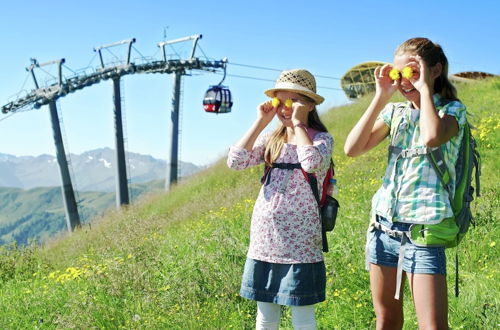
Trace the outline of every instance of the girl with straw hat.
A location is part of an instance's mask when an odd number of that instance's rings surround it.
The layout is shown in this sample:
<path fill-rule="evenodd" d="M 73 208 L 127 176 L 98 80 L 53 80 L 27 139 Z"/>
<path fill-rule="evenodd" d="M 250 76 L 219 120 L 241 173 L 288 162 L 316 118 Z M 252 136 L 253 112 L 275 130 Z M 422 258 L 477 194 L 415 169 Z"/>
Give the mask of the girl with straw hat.
<path fill-rule="evenodd" d="M 274 99 L 261 103 L 257 108 L 257 118 L 236 145 L 230 148 L 227 161 L 229 168 L 240 170 L 263 163 L 270 169 L 263 179 L 263 184 L 254 207 L 250 235 L 250 245 L 247 256 L 240 293 L 242 297 L 257 301 L 256 329 L 278 329 L 281 312 L 281 304 L 291 306 L 293 327 L 303 329 L 316 329 L 314 304 L 325 300 L 326 273 L 322 250 L 321 222 L 317 202 L 311 188 L 302 171 L 315 174 L 318 182 L 323 182 L 330 163 L 333 146 L 333 139 L 318 116 L 316 105 L 322 103 L 324 98 L 316 93 L 316 84 L 314 76 L 305 69 L 282 71 L 274 87 L 264 93 Z M 275 116 L 279 119 L 279 127 L 272 133 L 262 133 Z M 321 196 L 323 186 L 319 184 L 318 189 Z"/>

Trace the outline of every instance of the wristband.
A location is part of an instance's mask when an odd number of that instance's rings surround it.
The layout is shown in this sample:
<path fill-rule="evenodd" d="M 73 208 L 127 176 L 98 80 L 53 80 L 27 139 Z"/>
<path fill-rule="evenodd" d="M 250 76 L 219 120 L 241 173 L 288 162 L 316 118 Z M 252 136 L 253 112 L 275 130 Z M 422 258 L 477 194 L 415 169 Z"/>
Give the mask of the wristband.
<path fill-rule="evenodd" d="M 299 124 L 295 124 L 293 127 L 294 129 L 298 127 L 299 127 L 303 128 L 307 133 L 308 127 L 302 123 L 297 123 Z"/>

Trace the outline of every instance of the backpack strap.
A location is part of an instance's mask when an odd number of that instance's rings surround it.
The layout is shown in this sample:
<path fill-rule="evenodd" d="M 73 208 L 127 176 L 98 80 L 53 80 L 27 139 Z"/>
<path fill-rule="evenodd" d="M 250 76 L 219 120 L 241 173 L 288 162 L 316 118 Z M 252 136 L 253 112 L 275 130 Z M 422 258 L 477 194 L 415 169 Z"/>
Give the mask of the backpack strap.
<path fill-rule="evenodd" d="M 391 237 L 397 238 L 401 238 L 401 243 L 399 251 L 398 261 L 397 265 L 396 288 L 394 299 L 399 300 L 400 298 L 400 294 L 402 282 L 402 278 L 404 257 L 405 251 L 407 246 L 406 243 L 410 242 L 409 235 L 409 231 L 392 230 L 376 221 L 372 223 L 373 228 L 377 229 L 384 232 Z M 365 257 L 368 258 L 368 252 Z"/>
<path fill-rule="evenodd" d="M 314 196 L 318 204 L 319 213 L 321 218 L 321 207 L 326 199 L 326 195 L 327 187 L 331 178 L 333 177 L 334 173 L 334 164 L 332 159 L 330 159 L 330 165 L 324 180 L 323 185 L 322 196 L 320 200 L 319 194 L 317 180 L 316 176 L 312 173 L 308 173 L 302 169 L 303 174 L 310 186 Z M 329 251 L 327 238 L 326 231 L 322 231 L 322 249 L 325 253 Z"/>
<path fill-rule="evenodd" d="M 427 155 L 428 159 L 435 171 L 443 186 L 448 193 L 451 205 L 453 205 L 454 192 L 452 191 L 451 182 L 451 176 L 448 167 L 445 162 L 443 153 L 440 147 L 430 149 L 430 151 Z"/>
<path fill-rule="evenodd" d="M 325 177 L 323 184 L 323 190 L 321 200 L 319 194 L 317 180 L 316 176 L 312 173 L 309 173 L 303 170 L 300 163 L 272 163 L 272 166 L 266 166 L 264 170 L 264 174 L 261 179 L 261 183 L 265 185 L 269 184 L 271 176 L 272 169 L 277 168 L 289 170 L 300 169 L 310 186 L 318 205 L 318 210 L 321 219 L 321 207 L 322 203 L 326 198 L 326 188 L 329 183 L 330 178 L 334 176 L 334 164 L 332 158 L 330 161 L 330 166 Z M 322 248 L 323 252 L 329 252 L 326 234 L 322 229 Z"/>

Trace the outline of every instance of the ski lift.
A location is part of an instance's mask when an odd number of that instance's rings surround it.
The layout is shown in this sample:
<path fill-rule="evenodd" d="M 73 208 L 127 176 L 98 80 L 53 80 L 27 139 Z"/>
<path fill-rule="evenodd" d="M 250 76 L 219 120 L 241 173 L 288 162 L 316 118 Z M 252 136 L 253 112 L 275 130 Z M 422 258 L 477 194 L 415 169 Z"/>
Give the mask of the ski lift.
<path fill-rule="evenodd" d="M 205 112 L 216 113 L 230 113 L 233 104 L 230 90 L 227 86 L 223 86 L 222 83 L 225 79 L 226 75 L 226 67 L 224 64 L 224 74 L 223 78 L 219 84 L 210 86 L 206 92 L 203 101 L 203 105 Z"/>

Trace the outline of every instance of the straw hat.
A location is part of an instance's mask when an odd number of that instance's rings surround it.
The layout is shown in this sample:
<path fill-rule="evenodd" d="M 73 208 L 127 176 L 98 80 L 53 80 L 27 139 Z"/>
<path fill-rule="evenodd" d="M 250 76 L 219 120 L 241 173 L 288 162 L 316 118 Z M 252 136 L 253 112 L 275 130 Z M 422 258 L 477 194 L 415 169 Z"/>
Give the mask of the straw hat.
<path fill-rule="evenodd" d="M 276 82 L 274 88 L 269 89 L 264 92 L 268 97 L 274 97 L 276 91 L 287 91 L 294 92 L 299 94 L 304 95 L 312 99 L 317 104 L 321 104 L 324 100 L 324 98 L 316 93 L 316 82 L 314 76 L 308 71 L 304 69 L 294 69 L 290 70 L 286 70 L 281 73 Z"/>

